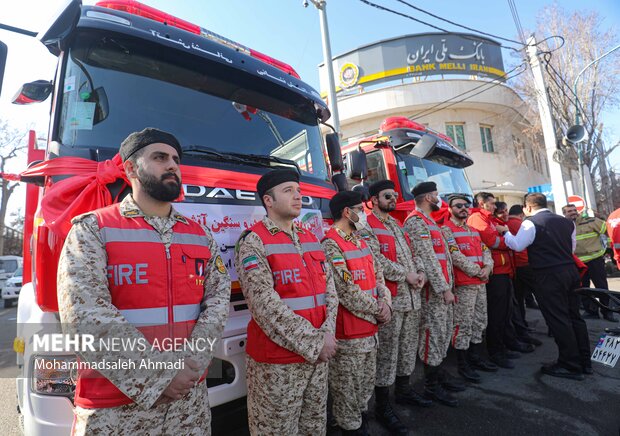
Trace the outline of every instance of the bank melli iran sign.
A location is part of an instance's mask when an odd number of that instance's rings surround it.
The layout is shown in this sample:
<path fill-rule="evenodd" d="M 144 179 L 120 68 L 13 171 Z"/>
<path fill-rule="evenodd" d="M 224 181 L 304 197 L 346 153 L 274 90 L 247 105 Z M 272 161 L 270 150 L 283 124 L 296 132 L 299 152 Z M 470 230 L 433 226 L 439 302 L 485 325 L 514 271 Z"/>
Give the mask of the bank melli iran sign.
<path fill-rule="evenodd" d="M 453 33 L 432 33 L 405 36 L 386 40 L 364 46 L 334 58 L 334 71 L 336 83 L 339 91 L 359 85 L 395 79 L 405 76 L 425 76 L 449 74 L 476 75 L 502 80 L 506 80 L 500 44 L 494 41 L 469 34 Z M 323 63 L 320 67 L 321 73 L 321 90 L 326 89 Z"/>

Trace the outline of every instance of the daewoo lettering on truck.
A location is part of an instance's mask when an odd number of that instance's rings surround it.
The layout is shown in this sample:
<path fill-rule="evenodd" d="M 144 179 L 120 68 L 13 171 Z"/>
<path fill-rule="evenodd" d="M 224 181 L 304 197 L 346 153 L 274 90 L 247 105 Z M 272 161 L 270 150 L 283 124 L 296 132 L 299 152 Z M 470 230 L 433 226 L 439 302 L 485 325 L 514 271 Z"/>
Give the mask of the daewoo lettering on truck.
<path fill-rule="evenodd" d="M 76 355 L 35 351 L 29 338 L 33 330 L 60 333 L 56 287 L 58 257 L 73 216 L 120 200 L 129 192 L 117 151 L 122 140 L 130 133 L 150 126 L 174 133 L 184 147 L 181 168 L 185 200 L 174 207 L 211 229 L 233 282 L 229 320 L 217 349 L 212 369 L 222 377 L 208 378 L 211 407 L 223 404 L 246 395 L 244 353 L 249 312 L 240 291 L 233 262 L 234 245 L 242 231 L 250 227 L 265 214 L 254 188 L 259 177 L 274 167 L 293 168 L 300 172 L 303 201 L 300 223 L 321 237 L 329 215 L 328 202 L 337 189 L 347 189 L 337 135 L 331 132 L 324 140 L 319 127 L 331 114 L 317 92 L 299 79 L 297 73 L 288 65 L 193 24 L 131 0 L 110 0 L 87 6 L 72 0 L 37 38 L 59 59 L 54 80 L 25 83 L 13 101 L 19 104 L 41 102 L 51 96 L 50 125 L 46 146 L 38 149 L 33 131 L 29 136 L 28 169 L 13 178 L 28 182 L 25 237 L 24 285 L 19 296 L 15 349 L 21 374 L 17 379 L 18 405 L 27 435 L 69 435 L 73 417 L 74 372 L 54 369 L 54 362 L 75 361 Z M 1 67 L 6 63 L 6 46 L 3 52 Z"/>

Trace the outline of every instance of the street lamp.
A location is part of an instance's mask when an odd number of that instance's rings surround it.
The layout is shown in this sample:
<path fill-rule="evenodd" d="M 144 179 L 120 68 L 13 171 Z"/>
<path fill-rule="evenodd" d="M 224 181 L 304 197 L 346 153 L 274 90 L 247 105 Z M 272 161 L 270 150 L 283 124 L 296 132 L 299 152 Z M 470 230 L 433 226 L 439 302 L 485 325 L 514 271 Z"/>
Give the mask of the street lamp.
<path fill-rule="evenodd" d="M 336 132 L 340 133 L 339 115 L 338 112 L 333 69 L 330 43 L 326 9 L 326 0 L 303 0 L 302 4 L 305 7 L 309 6 L 309 2 L 313 4 L 319 12 L 322 39 L 322 43 L 324 62 L 327 69 L 328 81 L 328 102 L 332 117 L 332 124 Z"/>
<path fill-rule="evenodd" d="M 573 88 L 573 93 L 575 97 L 575 124 L 577 125 L 570 128 L 565 137 L 568 142 L 575 145 L 578 150 L 578 161 L 581 186 L 584 200 L 585 207 L 586 211 L 588 206 L 586 191 L 585 173 L 583 168 L 584 164 L 583 159 L 583 142 L 587 141 L 587 133 L 584 128 L 585 135 L 581 131 L 577 126 L 580 126 L 580 118 L 581 114 L 577 94 L 577 84 L 582 74 L 590 67 L 602 59 L 618 49 L 620 49 L 620 45 L 617 45 L 585 66 L 577 75 L 574 81 Z M 577 140 L 572 140 L 569 136 L 572 130 L 573 133 L 577 132 Z"/>

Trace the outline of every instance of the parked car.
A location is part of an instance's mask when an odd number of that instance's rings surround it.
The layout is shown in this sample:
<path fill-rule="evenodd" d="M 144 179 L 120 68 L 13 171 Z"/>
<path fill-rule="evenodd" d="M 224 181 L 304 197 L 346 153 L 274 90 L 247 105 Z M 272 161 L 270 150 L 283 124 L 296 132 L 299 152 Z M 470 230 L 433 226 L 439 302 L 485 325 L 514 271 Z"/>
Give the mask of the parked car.
<path fill-rule="evenodd" d="M 6 282 L 2 290 L 1 294 L 4 308 L 8 308 L 12 306 L 13 301 L 17 301 L 22 286 L 22 282 L 23 268 L 20 266 Z"/>

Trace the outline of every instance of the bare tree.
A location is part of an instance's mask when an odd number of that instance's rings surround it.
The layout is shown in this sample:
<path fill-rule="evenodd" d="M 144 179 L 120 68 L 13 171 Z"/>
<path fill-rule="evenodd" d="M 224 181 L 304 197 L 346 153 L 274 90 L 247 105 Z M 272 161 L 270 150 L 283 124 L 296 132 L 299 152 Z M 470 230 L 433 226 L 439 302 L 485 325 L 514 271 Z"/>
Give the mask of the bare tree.
<path fill-rule="evenodd" d="M 613 27 L 595 12 L 587 13 L 576 12 L 568 13 L 556 3 L 543 9 L 538 16 L 536 35 L 543 53 L 541 60 L 546 71 L 545 77 L 553 113 L 558 138 L 562 138 L 567 129 L 575 123 L 575 104 L 580 104 L 582 122 L 589 134 L 589 139 L 584 145 L 584 163 L 589 169 L 594 185 L 597 204 L 600 212 L 609 213 L 613 208 L 611 195 L 612 183 L 607 166 L 606 158 L 619 144 L 610 145 L 606 143 L 606 137 L 601 115 L 604 110 L 618 105 L 618 92 L 620 88 L 620 53 L 615 53 L 589 67 L 581 76 L 578 82 L 576 99 L 573 90 L 573 83 L 582 69 L 618 43 L 618 36 Z M 523 133 L 532 138 L 539 137 L 541 128 L 536 102 L 536 93 L 530 71 L 515 79 L 514 87 L 529 104 L 528 118 L 532 123 L 531 129 Z M 577 169 L 577 154 L 574 149 L 559 147 L 558 158 L 566 170 Z M 564 38 L 564 46 L 557 48 L 561 43 L 559 38 L 550 38 L 555 35 L 559 35 Z"/>
<path fill-rule="evenodd" d="M 26 133 L 10 126 L 5 120 L 0 120 L 0 173 L 4 173 L 7 168 L 7 163 L 13 159 L 17 158 L 27 147 L 25 141 Z M 11 182 L 5 179 L 0 179 L 0 253 L 4 253 L 5 222 L 9 200 L 18 184 L 17 182 Z"/>

